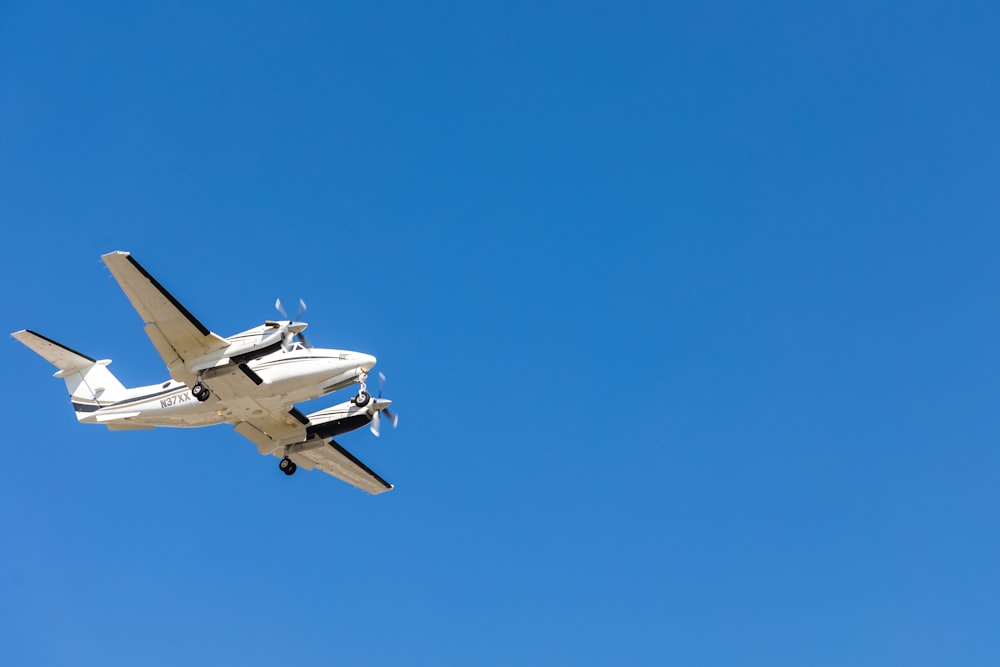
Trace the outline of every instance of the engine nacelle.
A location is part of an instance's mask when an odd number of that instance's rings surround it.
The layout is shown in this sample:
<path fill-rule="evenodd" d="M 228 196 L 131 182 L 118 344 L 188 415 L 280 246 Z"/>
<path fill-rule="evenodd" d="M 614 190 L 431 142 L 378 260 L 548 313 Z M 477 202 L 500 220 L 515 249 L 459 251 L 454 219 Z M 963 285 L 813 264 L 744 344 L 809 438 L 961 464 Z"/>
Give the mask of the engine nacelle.
<path fill-rule="evenodd" d="M 387 399 L 377 398 L 372 398 L 363 406 L 358 406 L 353 399 L 307 415 L 311 425 L 306 429 L 309 435 L 324 438 L 334 437 L 341 434 L 358 429 L 367 425 L 371 422 L 377 412 L 388 407 L 391 401 Z"/>

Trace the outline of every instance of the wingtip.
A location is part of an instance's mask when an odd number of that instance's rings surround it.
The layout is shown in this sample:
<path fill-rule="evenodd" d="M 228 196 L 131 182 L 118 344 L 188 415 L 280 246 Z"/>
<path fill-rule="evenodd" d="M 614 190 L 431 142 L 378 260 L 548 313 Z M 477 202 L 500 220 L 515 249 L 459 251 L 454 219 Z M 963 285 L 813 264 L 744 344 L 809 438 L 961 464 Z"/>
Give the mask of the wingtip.
<path fill-rule="evenodd" d="M 20 342 L 27 345 L 27 341 L 31 340 L 34 337 L 39 337 L 45 339 L 45 337 L 29 329 L 23 329 L 10 333 L 11 337 Z"/>

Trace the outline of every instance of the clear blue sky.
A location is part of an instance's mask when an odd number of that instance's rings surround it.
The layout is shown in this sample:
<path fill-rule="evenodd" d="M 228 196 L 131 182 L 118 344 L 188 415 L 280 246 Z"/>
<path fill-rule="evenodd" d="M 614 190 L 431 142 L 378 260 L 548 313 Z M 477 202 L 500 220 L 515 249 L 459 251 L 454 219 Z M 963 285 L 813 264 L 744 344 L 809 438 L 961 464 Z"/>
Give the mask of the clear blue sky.
<path fill-rule="evenodd" d="M 375 353 L 401 417 L 400 428 L 377 441 L 362 430 L 340 441 L 397 487 L 373 498 L 318 473 L 287 478 L 228 427 L 123 433 L 77 424 L 54 370 L 11 338 L 6 344 L 0 496 L 0 663 L 14 665 L 206 664 L 401 665 L 995 665 L 1000 663 L 1000 418 L 999 40 L 996 3 L 629 3 L 277 3 L 4 3 L 0 10 L 0 206 L 4 333 L 29 327 L 94 357 L 114 358 L 112 369 L 129 386 L 162 380 L 166 371 L 99 255 L 128 249 L 209 327 L 227 336 L 274 316 L 273 299 L 307 300 L 312 343 Z"/>

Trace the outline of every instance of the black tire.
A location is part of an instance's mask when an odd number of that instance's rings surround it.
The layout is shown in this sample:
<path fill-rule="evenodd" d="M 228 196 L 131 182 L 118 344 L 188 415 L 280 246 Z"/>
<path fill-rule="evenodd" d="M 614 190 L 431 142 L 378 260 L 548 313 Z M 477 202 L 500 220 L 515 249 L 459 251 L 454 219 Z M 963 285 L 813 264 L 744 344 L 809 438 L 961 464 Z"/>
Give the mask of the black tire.
<path fill-rule="evenodd" d="M 291 467 L 295 465 L 289 458 L 282 458 L 279 464 L 279 469 L 287 474 L 290 474 L 286 471 Z"/>
<path fill-rule="evenodd" d="M 196 399 L 201 402 L 207 401 L 211 394 L 210 390 L 206 387 L 202 386 L 202 389 L 200 393 L 196 395 Z"/>
<path fill-rule="evenodd" d="M 291 462 L 291 464 L 285 472 L 286 475 L 290 476 L 294 474 L 297 470 L 297 465 L 293 462 Z"/>
<path fill-rule="evenodd" d="M 205 388 L 201 383 L 196 383 L 191 390 L 192 395 L 199 400 L 204 400 L 200 398 Z"/>
<path fill-rule="evenodd" d="M 370 393 L 363 391 L 356 396 L 354 400 L 355 404 L 359 407 L 363 407 L 367 405 L 371 399 Z"/>

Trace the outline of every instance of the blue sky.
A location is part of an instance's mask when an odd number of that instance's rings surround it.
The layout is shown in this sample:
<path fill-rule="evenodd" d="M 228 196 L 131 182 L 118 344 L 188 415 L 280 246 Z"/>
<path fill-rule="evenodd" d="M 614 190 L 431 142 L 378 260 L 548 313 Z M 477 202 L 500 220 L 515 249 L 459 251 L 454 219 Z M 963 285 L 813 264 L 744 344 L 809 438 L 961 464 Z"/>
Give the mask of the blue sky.
<path fill-rule="evenodd" d="M 998 299 L 998 11 L 992 3 L 866 3 L 465 3 L 343 3 L 124 4 L 7 3 L 0 8 L 0 205 L 5 332 L 29 327 L 94 357 L 114 358 L 112 369 L 127 386 L 160 381 L 166 371 L 99 255 L 128 249 L 207 326 L 227 336 L 273 317 L 273 299 L 308 301 L 311 342 L 376 354 L 402 422 L 378 441 L 362 430 L 340 441 L 397 488 L 373 498 L 317 473 L 287 478 L 228 427 L 122 433 L 77 424 L 53 368 L 11 339 L 5 349 L 4 454 L 0 472 L 0 662 L 7 664 L 345 664 L 995 665 L 1000 658 L 997 413 L 1000 322 Z"/>

